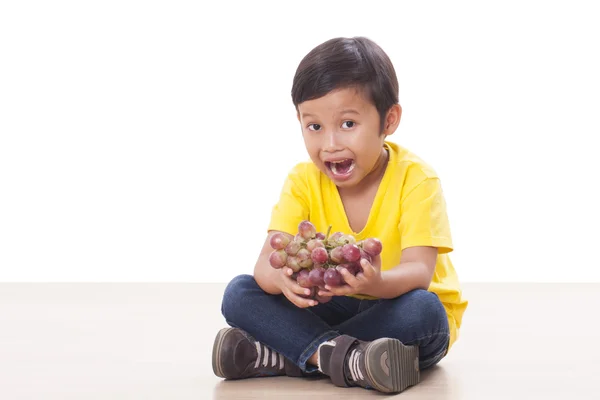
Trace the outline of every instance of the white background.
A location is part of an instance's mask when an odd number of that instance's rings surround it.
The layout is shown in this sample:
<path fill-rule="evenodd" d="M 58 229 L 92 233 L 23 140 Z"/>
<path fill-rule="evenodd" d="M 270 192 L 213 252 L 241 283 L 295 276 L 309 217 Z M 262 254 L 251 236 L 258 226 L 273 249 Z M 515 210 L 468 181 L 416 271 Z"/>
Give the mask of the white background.
<path fill-rule="evenodd" d="M 399 80 L 403 120 L 392 140 L 413 150 L 431 164 L 442 177 L 456 249 L 452 259 L 462 281 L 599 281 L 600 199 L 598 193 L 600 165 L 596 144 L 600 131 L 599 26 L 594 1 L 458 1 L 446 2 L 404 1 L 200 2 L 199 1 L 112 1 L 3 2 L 0 6 L 0 281 L 162 281 L 223 282 L 240 273 L 250 273 L 265 236 L 271 210 L 289 168 L 307 158 L 290 96 L 293 74 L 302 57 L 315 46 L 332 37 L 364 35 L 381 45 L 395 64 Z"/>

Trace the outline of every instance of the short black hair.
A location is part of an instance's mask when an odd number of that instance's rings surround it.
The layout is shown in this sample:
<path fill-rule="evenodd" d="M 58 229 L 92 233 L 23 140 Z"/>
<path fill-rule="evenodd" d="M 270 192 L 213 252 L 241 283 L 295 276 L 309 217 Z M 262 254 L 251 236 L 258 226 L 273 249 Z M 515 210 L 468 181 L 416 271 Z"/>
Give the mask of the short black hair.
<path fill-rule="evenodd" d="M 380 118 L 380 133 L 383 132 L 386 113 L 393 105 L 398 103 L 399 87 L 395 70 L 391 61 L 388 56 L 380 46 L 373 41 L 365 37 L 354 37 L 350 38 L 338 37 L 326 41 L 311 50 L 301 61 L 294 76 L 291 94 L 293 103 L 297 110 L 299 104 L 305 101 L 319 98 L 336 89 L 355 88 L 364 94 L 374 105 L 378 111 Z"/>

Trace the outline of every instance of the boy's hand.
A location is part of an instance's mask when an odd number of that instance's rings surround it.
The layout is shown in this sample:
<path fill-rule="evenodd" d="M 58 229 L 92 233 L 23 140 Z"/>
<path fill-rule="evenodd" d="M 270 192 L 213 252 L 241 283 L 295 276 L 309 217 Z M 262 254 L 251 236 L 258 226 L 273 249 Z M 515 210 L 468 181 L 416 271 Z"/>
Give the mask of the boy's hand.
<path fill-rule="evenodd" d="M 346 284 L 338 287 L 331 287 L 328 285 L 324 286 L 326 290 L 319 290 L 318 295 L 323 297 L 330 296 L 338 296 L 358 294 L 368 295 L 373 289 L 378 287 L 382 283 L 381 268 L 381 259 L 379 255 L 373 258 L 372 264 L 365 259 L 360 260 L 363 271 L 354 276 L 344 268 L 340 268 L 340 272 Z"/>
<path fill-rule="evenodd" d="M 291 278 L 293 270 L 285 265 L 280 271 L 278 282 L 277 284 L 286 298 L 298 307 L 303 308 L 318 305 L 317 301 L 309 298 L 305 298 L 300 295 L 308 296 L 312 293 L 310 289 L 301 287 L 296 281 L 297 280 Z"/>

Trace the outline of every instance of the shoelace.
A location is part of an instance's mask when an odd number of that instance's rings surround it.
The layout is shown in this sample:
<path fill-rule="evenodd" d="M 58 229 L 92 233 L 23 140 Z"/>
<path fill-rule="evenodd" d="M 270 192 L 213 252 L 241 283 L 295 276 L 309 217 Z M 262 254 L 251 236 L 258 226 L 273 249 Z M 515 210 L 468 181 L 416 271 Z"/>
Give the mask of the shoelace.
<path fill-rule="evenodd" d="M 271 367 L 282 369 L 284 368 L 284 359 L 283 355 L 277 352 L 272 350 L 265 345 L 255 340 L 255 344 L 257 351 L 257 358 L 254 367 L 258 368 L 262 357 L 262 366 L 268 366 L 269 358 L 271 362 Z M 279 361 L 279 367 L 276 366 Z"/>
<path fill-rule="evenodd" d="M 354 381 L 364 380 L 364 376 L 361 370 L 359 361 L 362 354 L 362 352 L 353 349 L 348 360 L 348 364 L 352 379 Z"/>

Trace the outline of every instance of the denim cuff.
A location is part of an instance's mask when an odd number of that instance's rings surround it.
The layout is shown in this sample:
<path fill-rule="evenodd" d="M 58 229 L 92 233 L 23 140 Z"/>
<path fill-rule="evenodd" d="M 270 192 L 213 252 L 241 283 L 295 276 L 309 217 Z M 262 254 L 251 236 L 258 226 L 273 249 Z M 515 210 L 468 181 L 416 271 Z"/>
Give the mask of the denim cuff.
<path fill-rule="evenodd" d="M 321 335 L 311 342 L 309 346 L 303 351 L 299 358 L 298 363 L 299 368 L 304 372 L 309 373 L 318 372 L 318 367 L 310 365 L 307 365 L 307 361 L 316 351 L 321 343 L 328 341 L 340 335 L 340 333 L 333 331 L 328 331 Z"/>
<path fill-rule="evenodd" d="M 450 335 L 448 333 L 446 340 L 446 344 L 437 354 L 430 356 L 426 359 L 421 359 L 420 362 L 420 367 L 421 369 L 425 369 L 430 367 L 440 362 L 448 354 L 449 348 Z"/>

